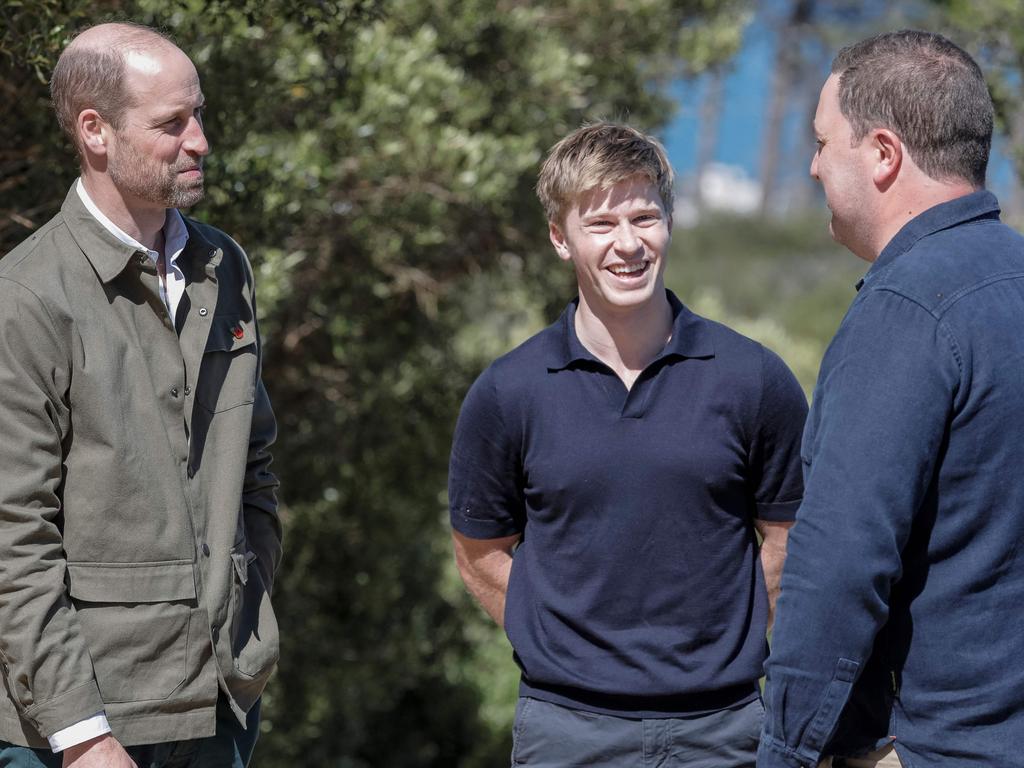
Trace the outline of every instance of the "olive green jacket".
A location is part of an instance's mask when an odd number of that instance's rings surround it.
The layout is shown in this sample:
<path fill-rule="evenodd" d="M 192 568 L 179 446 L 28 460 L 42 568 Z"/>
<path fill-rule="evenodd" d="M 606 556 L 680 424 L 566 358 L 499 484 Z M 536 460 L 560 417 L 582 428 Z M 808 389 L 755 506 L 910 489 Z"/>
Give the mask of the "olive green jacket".
<path fill-rule="evenodd" d="M 0 666 L 5 690 L 0 692 L 0 740 L 46 748 L 46 736 L 104 710 L 115 736 L 127 745 L 203 737 L 214 733 L 218 689 L 225 692 L 240 720 L 260 695 L 278 657 L 278 632 L 269 597 L 282 546 L 268 448 L 277 430 L 261 377 L 261 348 L 256 323 L 252 273 L 242 249 L 222 232 L 186 218 L 189 241 L 179 261 L 187 277 L 177 333 L 159 296 L 155 267 L 147 256 L 118 241 L 91 216 L 72 187 L 59 214 L 0 261 Z"/>

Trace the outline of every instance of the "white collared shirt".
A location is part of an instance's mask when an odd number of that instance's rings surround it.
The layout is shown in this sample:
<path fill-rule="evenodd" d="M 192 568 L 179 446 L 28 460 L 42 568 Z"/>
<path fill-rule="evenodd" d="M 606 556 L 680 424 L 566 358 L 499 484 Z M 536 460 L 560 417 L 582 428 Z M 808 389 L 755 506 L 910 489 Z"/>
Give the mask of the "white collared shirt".
<path fill-rule="evenodd" d="M 185 276 L 176 262 L 187 244 L 188 233 L 180 213 L 175 209 L 167 209 L 164 229 L 164 250 L 167 267 L 166 282 L 160 281 L 160 296 L 173 323 L 179 303 L 185 288 Z M 47 738 L 52 751 L 57 753 L 112 731 L 104 712 L 101 712 L 56 732 Z M 156 263 L 160 253 L 147 248 L 122 230 L 100 211 L 90 197 L 80 178 L 76 185 L 76 190 L 85 207 L 97 221 L 120 241 L 145 253 Z"/>
<path fill-rule="evenodd" d="M 188 233 L 181 215 L 177 209 L 168 208 L 164 226 L 164 253 L 167 266 L 166 282 L 160 281 L 160 296 L 167 309 L 173 323 L 178 306 L 185 289 L 185 277 L 178 264 L 178 260 L 188 241 Z M 80 177 L 76 184 L 76 190 L 85 207 L 101 225 L 122 242 L 147 254 L 155 265 L 159 256 L 158 252 L 147 248 L 117 226 L 97 207 L 88 194 Z"/>

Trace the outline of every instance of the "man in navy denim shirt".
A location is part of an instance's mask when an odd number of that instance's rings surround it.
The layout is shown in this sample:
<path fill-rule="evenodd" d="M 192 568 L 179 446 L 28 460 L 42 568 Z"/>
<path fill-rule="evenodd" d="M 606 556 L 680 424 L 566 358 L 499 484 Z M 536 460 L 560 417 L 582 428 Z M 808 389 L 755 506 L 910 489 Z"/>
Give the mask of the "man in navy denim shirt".
<path fill-rule="evenodd" d="M 983 188 L 992 128 L 992 105 L 981 70 L 966 53 L 939 35 L 906 31 L 881 35 L 840 51 L 823 88 L 814 124 L 818 145 L 810 172 L 825 187 L 834 238 L 872 264 L 823 361 L 804 438 L 805 494 L 790 539 L 766 688 L 767 721 L 758 755 L 758 768 L 828 765 L 874 766 L 901 763 L 906 768 L 1007 768 L 1024 765 L 1024 247 L 1024 239 L 1000 222 L 997 199 Z"/>

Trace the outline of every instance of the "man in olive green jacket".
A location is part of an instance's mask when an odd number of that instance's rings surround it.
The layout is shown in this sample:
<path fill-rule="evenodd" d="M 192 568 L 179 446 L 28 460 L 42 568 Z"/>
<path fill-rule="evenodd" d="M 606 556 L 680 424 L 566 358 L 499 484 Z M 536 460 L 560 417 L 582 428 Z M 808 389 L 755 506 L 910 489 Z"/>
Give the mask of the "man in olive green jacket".
<path fill-rule="evenodd" d="M 177 213 L 203 196 L 202 160 L 209 150 L 202 128 L 203 98 L 195 68 L 182 51 L 151 29 L 125 24 L 104 24 L 81 33 L 62 54 L 51 85 L 57 116 L 78 151 L 81 170 L 58 215 L 0 261 L 0 663 L 0 765 L 152 767 L 193 755 L 179 766 L 245 766 L 255 740 L 259 697 L 278 656 L 278 635 L 269 595 L 282 548 L 268 449 L 277 429 L 263 383 L 252 274 L 244 252 L 229 236 Z"/>

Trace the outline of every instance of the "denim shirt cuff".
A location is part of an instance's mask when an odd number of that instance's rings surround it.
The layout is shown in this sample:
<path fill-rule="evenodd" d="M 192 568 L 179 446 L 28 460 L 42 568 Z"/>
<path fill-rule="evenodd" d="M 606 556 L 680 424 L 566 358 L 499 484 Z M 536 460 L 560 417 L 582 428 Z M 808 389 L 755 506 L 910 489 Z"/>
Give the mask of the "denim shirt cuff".
<path fill-rule="evenodd" d="M 757 768 L 816 768 L 819 762 L 818 758 L 801 755 L 767 734 L 762 734 L 758 749 L 756 762 Z"/>

